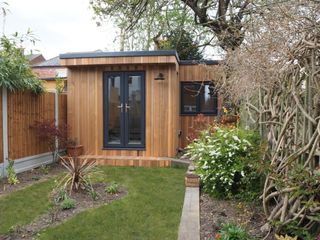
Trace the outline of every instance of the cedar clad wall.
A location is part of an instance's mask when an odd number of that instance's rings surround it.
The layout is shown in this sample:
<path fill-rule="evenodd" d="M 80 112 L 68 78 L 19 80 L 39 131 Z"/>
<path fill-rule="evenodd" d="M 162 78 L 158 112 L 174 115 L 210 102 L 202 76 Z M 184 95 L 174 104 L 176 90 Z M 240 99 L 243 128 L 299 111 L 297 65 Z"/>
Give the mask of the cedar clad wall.
<path fill-rule="evenodd" d="M 216 66 L 214 65 L 206 65 L 198 64 L 195 64 L 191 65 L 180 65 L 179 68 L 179 78 L 180 82 L 187 81 L 206 81 L 214 79 L 215 75 L 214 71 Z"/>
<path fill-rule="evenodd" d="M 175 157 L 178 147 L 185 147 L 187 143 L 186 139 L 189 129 L 193 123 L 194 116 L 180 116 L 180 82 L 185 81 L 205 81 L 212 80 L 214 76 L 214 65 L 179 65 L 175 55 L 165 56 L 121 56 L 120 52 L 117 56 L 110 56 L 106 53 L 96 53 L 97 56 L 83 57 L 86 55 L 76 54 L 62 57 L 61 61 L 61 65 L 68 67 L 68 123 L 71 127 L 70 137 L 76 139 L 78 143 L 84 146 L 84 151 L 87 156 L 105 161 L 106 164 L 118 165 L 123 160 L 135 160 L 139 159 L 148 160 L 159 160 L 158 157 Z M 146 146 L 144 150 L 123 150 L 103 149 L 104 128 L 103 123 L 103 72 L 116 72 L 137 71 L 145 71 L 145 81 L 146 127 L 145 125 Z M 160 72 L 164 74 L 166 80 L 162 81 L 157 81 L 154 79 Z M 124 163 L 124 165 L 135 165 L 135 163 Z M 215 116 L 208 116 L 208 119 L 213 120 Z M 180 130 L 182 130 L 182 136 L 179 137 Z"/>
<path fill-rule="evenodd" d="M 180 82 L 205 81 L 209 81 L 215 78 L 215 65 L 207 65 L 195 64 L 193 65 L 180 65 L 179 70 L 179 78 Z M 180 142 L 180 147 L 185 148 L 188 144 L 187 137 L 188 137 L 191 126 L 192 128 L 194 119 L 197 116 L 180 116 L 181 122 L 181 130 L 182 132 Z M 222 109 L 221 108 L 222 101 L 222 97 L 218 97 L 218 110 Z M 206 117 L 209 121 L 213 121 L 215 118 L 215 116 L 206 116 Z M 179 111 L 180 113 L 180 108 Z"/>
<path fill-rule="evenodd" d="M 180 128 L 179 113 L 179 82 L 177 78 L 177 68 L 175 64 L 158 64 L 154 65 L 130 64 L 131 65 L 88 66 L 70 67 L 68 74 L 68 123 L 71 127 L 70 134 L 72 138 L 76 138 L 84 147 L 85 154 L 90 155 L 109 156 L 156 157 L 174 157 L 179 144 L 178 133 Z M 145 150 L 103 150 L 103 71 L 145 71 L 146 101 L 146 146 Z M 164 73 L 165 81 L 155 81 L 154 79 L 160 72 Z M 70 59 L 64 61 L 74 61 Z"/>

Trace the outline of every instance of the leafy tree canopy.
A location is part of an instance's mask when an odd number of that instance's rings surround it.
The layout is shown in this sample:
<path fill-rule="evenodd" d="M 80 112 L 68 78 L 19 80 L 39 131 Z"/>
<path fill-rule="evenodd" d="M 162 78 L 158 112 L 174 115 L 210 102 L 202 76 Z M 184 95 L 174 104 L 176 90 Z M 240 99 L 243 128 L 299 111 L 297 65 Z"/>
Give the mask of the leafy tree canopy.
<path fill-rule="evenodd" d="M 244 39 L 244 23 L 250 14 L 249 7 L 254 0 L 92 0 L 90 2 L 96 16 L 101 20 L 111 18 L 115 20 L 117 24 L 122 30 L 120 36 L 121 39 L 129 39 L 123 35 L 135 33 L 135 39 L 140 36 L 140 40 L 146 43 L 148 48 L 152 40 L 171 32 L 172 29 L 182 28 L 187 31 L 199 34 L 200 38 L 203 38 L 208 45 L 212 44 L 212 40 L 217 40 L 219 46 L 226 50 L 230 49 L 234 49 L 240 46 Z"/>
<path fill-rule="evenodd" d="M 206 30 L 195 24 L 193 18 L 193 14 L 187 6 L 179 0 L 163 0 L 159 1 L 155 0 L 142 1 L 132 0 L 91 0 L 91 5 L 98 20 L 98 24 L 106 20 L 111 20 L 119 27 L 120 31 L 119 35 L 120 39 L 120 50 L 149 50 L 153 45 L 156 49 L 160 48 L 159 43 L 174 31 L 186 30 L 192 34 L 192 38 L 202 46 L 209 45 L 212 41 L 212 37 L 202 33 Z"/>
<path fill-rule="evenodd" d="M 182 29 L 181 31 L 174 31 L 170 33 L 170 34 L 166 36 L 166 40 L 161 41 L 158 48 L 167 50 L 172 49 L 176 49 L 181 60 L 199 60 L 203 58 L 202 54 L 198 46 L 198 43 L 193 40 L 191 33 L 188 32 Z"/>
<path fill-rule="evenodd" d="M 18 47 L 18 43 L 24 42 L 23 38 L 19 37 L 18 34 L 15 34 L 12 39 L 5 36 L 0 37 L 0 87 L 6 87 L 9 91 L 22 90 L 30 90 L 36 93 L 41 93 L 45 91 L 45 90 L 41 82 L 33 73 L 30 67 L 28 60 L 24 54 L 23 49 Z"/>

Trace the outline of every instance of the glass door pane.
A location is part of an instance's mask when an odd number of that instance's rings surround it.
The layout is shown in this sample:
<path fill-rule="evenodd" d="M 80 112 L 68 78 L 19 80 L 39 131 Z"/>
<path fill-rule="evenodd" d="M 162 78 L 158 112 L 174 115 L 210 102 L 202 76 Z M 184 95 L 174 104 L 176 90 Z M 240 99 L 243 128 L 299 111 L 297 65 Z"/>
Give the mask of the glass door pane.
<path fill-rule="evenodd" d="M 143 107 L 144 105 L 143 82 L 143 78 L 142 74 L 127 74 L 127 101 L 126 105 L 127 121 L 127 140 L 128 146 L 133 145 L 142 145 L 144 140 L 144 134 L 143 136 L 144 128 L 144 111 Z"/>
<path fill-rule="evenodd" d="M 112 149 L 140 149 L 144 147 L 145 141 L 145 92 L 144 83 L 145 81 L 143 72 L 108 72 L 110 73 L 105 73 L 104 80 L 104 147 Z"/>
<path fill-rule="evenodd" d="M 123 104 L 121 100 L 121 76 L 109 76 L 107 80 L 108 88 L 108 102 L 107 106 L 108 110 L 108 136 L 107 143 L 110 144 L 121 144 L 121 122 L 122 104 Z"/>

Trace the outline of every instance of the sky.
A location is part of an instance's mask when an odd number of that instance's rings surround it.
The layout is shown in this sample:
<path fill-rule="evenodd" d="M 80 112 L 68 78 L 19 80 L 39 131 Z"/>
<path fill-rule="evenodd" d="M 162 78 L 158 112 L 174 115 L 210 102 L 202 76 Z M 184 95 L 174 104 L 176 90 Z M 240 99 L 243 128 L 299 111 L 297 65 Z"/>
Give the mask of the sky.
<path fill-rule="evenodd" d="M 1 30 L 8 36 L 16 32 L 26 33 L 29 27 L 38 40 L 34 46 L 27 47 L 34 49 L 34 53 L 42 53 L 45 58 L 49 59 L 63 53 L 72 52 L 101 50 L 116 51 L 118 47 L 114 42 L 116 35 L 116 28 L 110 23 L 106 23 L 101 27 L 97 27 L 96 23 L 93 19 L 93 12 L 89 7 L 89 0 L 5 0 L 9 5 L 9 12 L 5 20 L 4 29 L 2 19 L 1 22 Z"/>

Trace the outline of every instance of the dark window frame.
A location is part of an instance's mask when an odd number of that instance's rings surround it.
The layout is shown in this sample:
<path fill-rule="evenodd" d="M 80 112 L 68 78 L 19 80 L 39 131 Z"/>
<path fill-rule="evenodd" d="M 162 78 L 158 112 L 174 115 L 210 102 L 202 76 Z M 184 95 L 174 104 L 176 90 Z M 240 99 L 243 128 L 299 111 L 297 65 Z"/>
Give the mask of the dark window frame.
<path fill-rule="evenodd" d="M 202 111 L 201 108 L 201 95 L 205 93 L 202 92 L 196 96 L 196 111 L 194 112 L 186 112 L 184 109 L 184 87 L 188 85 L 196 85 L 198 86 L 202 84 L 207 85 L 213 83 L 210 81 L 187 81 L 183 82 L 180 82 L 180 115 L 185 116 L 194 116 L 200 114 L 215 116 L 218 115 L 218 95 L 215 91 L 214 104 L 212 111 Z"/>
<path fill-rule="evenodd" d="M 103 150 L 145 150 L 146 144 L 146 90 L 145 71 L 104 71 L 103 74 L 103 117 L 104 115 L 103 124 Z M 141 121 L 142 128 L 141 131 L 141 136 L 142 140 L 141 144 L 129 144 L 127 135 L 128 131 L 128 113 L 124 111 L 121 113 L 120 126 L 121 124 L 120 144 L 110 144 L 108 141 L 109 138 L 108 133 L 109 120 L 108 101 L 109 96 L 108 95 L 109 90 L 108 83 L 108 76 L 120 76 L 121 86 L 121 102 L 124 103 L 128 101 L 128 93 L 126 89 L 128 85 L 127 80 L 130 75 L 137 75 L 142 77 L 141 88 L 141 95 L 142 106 Z"/>

